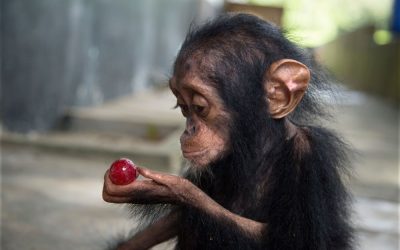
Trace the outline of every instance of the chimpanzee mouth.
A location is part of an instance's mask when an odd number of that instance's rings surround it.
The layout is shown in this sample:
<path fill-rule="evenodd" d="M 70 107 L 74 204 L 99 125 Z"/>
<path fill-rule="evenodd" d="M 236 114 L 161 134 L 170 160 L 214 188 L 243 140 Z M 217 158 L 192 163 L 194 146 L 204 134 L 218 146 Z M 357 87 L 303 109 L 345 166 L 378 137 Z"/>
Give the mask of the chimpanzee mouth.
<path fill-rule="evenodd" d="M 204 155 L 207 151 L 207 149 L 202 149 L 204 150 L 194 151 L 188 151 L 182 150 L 182 153 L 185 158 L 190 158 L 188 159 L 198 157 Z"/>

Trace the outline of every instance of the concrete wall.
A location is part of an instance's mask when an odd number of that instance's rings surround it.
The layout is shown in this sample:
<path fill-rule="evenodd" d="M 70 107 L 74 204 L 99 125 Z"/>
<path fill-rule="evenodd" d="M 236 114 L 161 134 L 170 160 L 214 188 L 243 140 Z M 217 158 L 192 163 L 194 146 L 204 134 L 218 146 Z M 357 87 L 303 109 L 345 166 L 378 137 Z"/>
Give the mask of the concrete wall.
<path fill-rule="evenodd" d="M 1 50 L 2 64 L 1 87 L 1 114 L 2 124 L 6 129 L 25 132 L 32 130 L 44 131 L 53 128 L 66 108 L 76 105 L 93 105 L 100 104 L 107 100 L 139 90 L 161 81 L 169 74 L 172 62 L 190 24 L 195 18 L 201 8 L 206 8 L 197 0 L 74 0 L 3 0 L 1 8 L 1 35 L 2 39 Z"/>
<path fill-rule="evenodd" d="M 361 90 L 387 99 L 395 103 L 400 103 L 400 39 L 394 40 L 390 44 L 380 45 L 376 44 L 373 39 L 374 27 L 365 27 L 353 32 L 344 34 L 334 41 L 318 49 L 317 52 L 319 58 L 334 74 L 341 82 L 355 89 Z"/>

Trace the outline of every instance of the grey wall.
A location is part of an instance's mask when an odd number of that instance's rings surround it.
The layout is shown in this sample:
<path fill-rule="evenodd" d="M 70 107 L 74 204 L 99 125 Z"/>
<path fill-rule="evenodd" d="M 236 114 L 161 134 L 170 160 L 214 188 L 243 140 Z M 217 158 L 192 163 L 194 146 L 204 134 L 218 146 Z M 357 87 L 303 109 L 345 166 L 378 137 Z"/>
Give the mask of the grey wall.
<path fill-rule="evenodd" d="M 195 0 L 28 0 L 3 0 L 1 8 L 1 49 L 2 63 L 1 86 L 1 118 L 4 127 L 9 130 L 25 132 L 32 130 L 44 131 L 53 128 L 67 107 L 79 105 L 97 105 L 107 100 L 145 88 L 155 82 L 159 82 L 168 75 L 175 55 L 191 21 L 195 19 L 196 15 L 204 6 Z"/>

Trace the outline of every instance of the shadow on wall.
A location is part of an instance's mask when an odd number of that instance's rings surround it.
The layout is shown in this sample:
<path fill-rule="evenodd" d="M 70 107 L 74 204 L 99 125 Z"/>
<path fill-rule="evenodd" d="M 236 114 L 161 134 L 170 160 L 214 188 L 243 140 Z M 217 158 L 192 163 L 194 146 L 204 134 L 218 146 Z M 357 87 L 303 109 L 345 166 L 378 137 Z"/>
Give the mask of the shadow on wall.
<path fill-rule="evenodd" d="M 384 45 L 379 45 L 374 42 L 373 35 L 375 31 L 373 27 L 364 27 L 352 32 L 348 33 L 341 36 L 332 42 L 316 50 L 319 60 L 329 68 L 337 77 L 342 82 L 352 88 L 368 92 L 382 97 L 398 104 L 400 103 L 400 92 L 399 88 L 400 84 L 400 38 L 394 39 L 389 43 Z"/>

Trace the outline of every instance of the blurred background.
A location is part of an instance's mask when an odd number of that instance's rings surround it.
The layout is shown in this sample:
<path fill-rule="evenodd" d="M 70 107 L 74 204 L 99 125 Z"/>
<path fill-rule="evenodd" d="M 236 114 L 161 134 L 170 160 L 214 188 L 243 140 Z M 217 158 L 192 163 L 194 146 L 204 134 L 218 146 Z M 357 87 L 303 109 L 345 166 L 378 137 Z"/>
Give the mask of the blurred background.
<path fill-rule="evenodd" d="M 120 157 L 129 157 L 139 164 L 158 170 L 178 173 L 182 162 L 178 138 L 184 122 L 179 111 L 171 109 L 175 104 L 174 97 L 168 92 L 167 83 L 175 56 L 191 23 L 199 24 L 225 11 L 249 12 L 276 23 L 285 30 L 289 39 L 313 52 L 316 58 L 336 77 L 340 94 L 338 98 L 325 97 L 334 107 L 334 118 L 326 124 L 341 133 L 346 141 L 355 149 L 354 177 L 347 183 L 354 195 L 354 212 L 353 217 L 358 239 L 357 249 L 399 249 L 399 131 L 400 71 L 400 0 L 319 0 L 256 0 L 250 1 L 195 0 L 2 0 L 1 5 L 1 86 L 0 90 L 1 172 L 1 249 L 101 249 L 113 235 L 128 232 L 136 223 L 121 206 L 103 203 L 101 196 L 103 174 L 113 160 Z M 171 249 L 173 241 L 155 248 Z"/>

